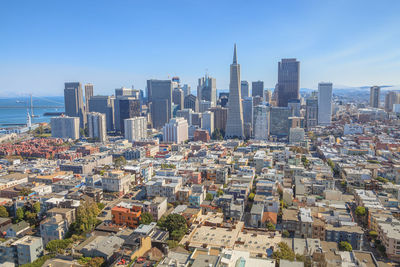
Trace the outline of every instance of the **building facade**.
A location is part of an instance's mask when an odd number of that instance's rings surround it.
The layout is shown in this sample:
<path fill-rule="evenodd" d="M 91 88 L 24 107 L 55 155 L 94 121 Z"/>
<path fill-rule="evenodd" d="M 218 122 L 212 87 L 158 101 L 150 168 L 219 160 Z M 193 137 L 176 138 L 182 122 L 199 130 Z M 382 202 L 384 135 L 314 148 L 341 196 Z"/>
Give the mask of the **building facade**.
<path fill-rule="evenodd" d="M 332 83 L 319 83 L 318 86 L 318 125 L 322 125 L 326 126 L 331 124 L 332 112 Z"/>
<path fill-rule="evenodd" d="M 79 139 L 79 117 L 75 117 L 59 116 L 61 117 L 57 117 L 51 118 L 51 131 L 52 137 L 62 138 L 65 139 L 69 139 L 69 138 L 74 140 Z"/>
<path fill-rule="evenodd" d="M 289 59 L 282 59 L 278 64 L 278 86 L 277 84 L 278 92 L 277 106 L 281 107 L 287 107 L 289 99 L 299 99 L 300 79 L 300 62 L 293 58 Z"/>
<path fill-rule="evenodd" d="M 67 82 L 69 83 L 65 83 L 64 95 L 65 111 L 65 115 L 71 117 L 79 117 L 80 121 L 80 126 L 81 128 L 85 128 L 86 121 L 85 110 L 83 99 L 83 95 L 81 83 L 77 82 Z"/>
<path fill-rule="evenodd" d="M 171 142 L 179 144 L 187 140 L 188 140 L 188 125 L 187 121 L 183 118 L 179 117 L 173 119 L 163 127 L 163 132 L 164 142 Z"/>
<path fill-rule="evenodd" d="M 88 114 L 87 112 L 87 117 L 89 137 L 97 140 L 100 142 L 105 142 L 107 137 L 106 132 L 106 115 L 101 113 L 93 112 L 89 112 Z"/>
<path fill-rule="evenodd" d="M 124 122 L 124 137 L 130 142 L 132 142 L 147 138 L 147 121 L 146 117 L 136 117 L 134 118 L 125 119 Z"/>

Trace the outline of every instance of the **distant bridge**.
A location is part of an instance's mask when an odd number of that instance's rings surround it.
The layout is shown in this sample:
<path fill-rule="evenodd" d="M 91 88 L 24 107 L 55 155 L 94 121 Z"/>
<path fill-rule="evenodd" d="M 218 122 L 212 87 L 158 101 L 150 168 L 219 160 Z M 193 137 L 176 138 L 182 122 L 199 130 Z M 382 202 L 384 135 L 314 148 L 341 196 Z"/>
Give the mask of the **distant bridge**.
<path fill-rule="evenodd" d="M 19 109 L 23 108 L 25 109 L 30 107 L 22 106 L 0 106 L 0 109 Z M 64 108 L 64 106 L 34 106 L 35 109 L 42 108 Z"/>

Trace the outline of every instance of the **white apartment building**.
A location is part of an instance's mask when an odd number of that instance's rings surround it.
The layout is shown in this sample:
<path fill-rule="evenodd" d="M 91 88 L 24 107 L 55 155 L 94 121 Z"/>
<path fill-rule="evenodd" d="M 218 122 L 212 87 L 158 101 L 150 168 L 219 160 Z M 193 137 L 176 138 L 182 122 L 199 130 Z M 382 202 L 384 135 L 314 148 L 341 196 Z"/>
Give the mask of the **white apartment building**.
<path fill-rule="evenodd" d="M 144 117 L 135 117 L 133 118 L 125 119 L 124 122 L 124 137 L 131 142 L 132 142 L 147 138 L 147 119 Z"/>
<path fill-rule="evenodd" d="M 171 119 L 168 123 L 167 122 L 163 128 L 163 132 L 164 142 L 171 142 L 179 144 L 187 140 L 188 140 L 188 124 L 187 122 L 184 118 L 180 117 L 179 117 Z"/>

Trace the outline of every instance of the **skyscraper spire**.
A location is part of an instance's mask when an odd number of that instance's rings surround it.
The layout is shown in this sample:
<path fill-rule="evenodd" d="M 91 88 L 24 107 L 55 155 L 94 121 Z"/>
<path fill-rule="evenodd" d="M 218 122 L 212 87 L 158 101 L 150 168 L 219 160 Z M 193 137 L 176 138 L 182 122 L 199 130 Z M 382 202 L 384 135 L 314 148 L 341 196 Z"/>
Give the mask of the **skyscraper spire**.
<path fill-rule="evenodd" d="M 240 70 L 240 66 L 237 62 L 236 45 L 235 43 L 234 49 L 234 53 L 233 62 L 230 66 L 230 74 L 229 97 L 228 104 L 227 121 L 225 133 L 225 139 L 235 138 L 244 139 L 243 116 L 242 104 L 241 97 L 241 87 Z"/>
<path fill-rule="evenodd" d="M 236 46 L 236 42 L 234 45 L 234 51 L 233 60 L 233 64 L 237 64 L 237 59 Z"/>

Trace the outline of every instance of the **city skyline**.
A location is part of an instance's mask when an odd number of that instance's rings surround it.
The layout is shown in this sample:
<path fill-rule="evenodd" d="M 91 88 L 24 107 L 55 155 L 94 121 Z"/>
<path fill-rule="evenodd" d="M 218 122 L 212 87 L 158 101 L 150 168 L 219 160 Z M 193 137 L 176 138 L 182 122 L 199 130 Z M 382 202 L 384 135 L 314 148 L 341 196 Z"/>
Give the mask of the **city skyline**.
<path fill-rule="evenodd" d="M 217 89 L 229 89 L 229 74 L 225 67 L 230 61 L 230 54 L 225 52 L 235 41 L 241 49 L 242 79 L 250 81 L 264 80 L 266 88 L 273 88 L 277 82 L 276 64 L 283 58 L 296 57 L 302 64 L 301 83 L 299 87 L 317 89 L 318 82 L 329 81 L 338 86 L 400 85 L 400 80 L 396 74 L 400 64 L 397 60 L 400 56 L 400 52 L 396 45 L 400 37 L 397 27 L 399 20 L 395 12 L 398 2 L 390 1 L 391 5 L 381 5 L 367 0 L 360 5 L 355 2 L 338 1 L 327 3 L 312 2 L 307 5 L 293 1 L 287 5 L 263 2 L 229 5 L 224 1 L 213 3 L 213 9 L 208 12 L 208 4 L 175 2 L 171 3 L 158 2 L 158 10 L 151 10 L 149 4 L 108 4 L 100 1 L 96 6 L 72 1 L 67 4 L 57 3 L 50 5 L 25 2 L 22 6 L 15 3 L 1 3 L 3 12 L 0 21 L 5 26 L 0 29 L 4 41 L 0 45 L 0 66 L 0 96 L 18 95 L 32 93 L 39 95 L 62 95 L 63 82 L 79 81 L 83 84 L 93 83 L 97 94 L 106 94 L 122 86 L 145 89 L 147 79 L 166 79 L 177 75 L 194 89 L 199 78 L 206 73 L 217 79 Z M 160 10 L 175 12 L 178 18 L 172 19 Z M 198 36 L 207 33 L 212 42 L 199 40 Z M 146 19 L 150 10 L 155 13 L 151 21 Z M 286 15 L 281 18 L 277 15 L 284 10 Z M 75 19 L 70 20 L 68 14 L 74 14 Z"/>

